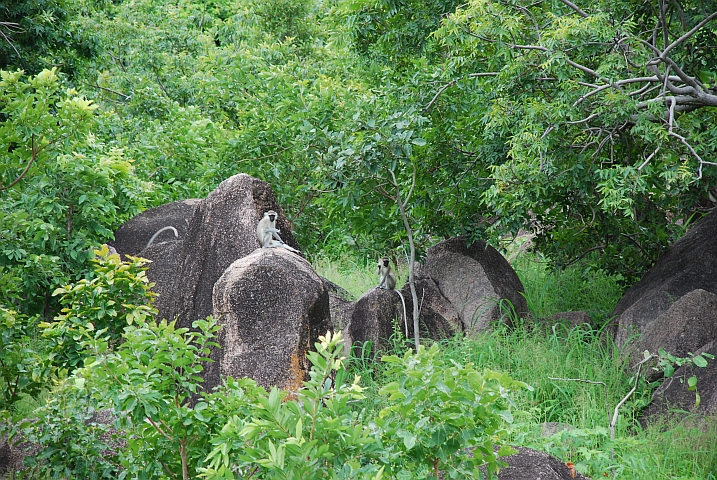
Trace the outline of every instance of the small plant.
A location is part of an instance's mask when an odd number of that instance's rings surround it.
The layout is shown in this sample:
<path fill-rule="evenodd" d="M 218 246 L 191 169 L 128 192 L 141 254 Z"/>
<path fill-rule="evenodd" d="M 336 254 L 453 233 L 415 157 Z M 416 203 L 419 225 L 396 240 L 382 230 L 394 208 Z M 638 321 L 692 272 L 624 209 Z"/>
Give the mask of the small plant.
<path fill-rule="evenodd" d="M 500 466 L 499 457 L 513 452 L 509 447 L 501 447 L 497 452 L 494 448 L 506 434 L 503 424 L 512 422 L 511 408 L 514 404 L 509 395 L 518 390 L 533 390 L 529 385 L 512 379 L 508 375 L 487 370 L 479 373 L 471 364 L 462 365 L 454 361 L 448 364 L 439 358 L 439 347 L 435 344 L 428 349 L 421 345 L 416 353 L 407 352 L 403 357 L 387 356 L 382 359 L 389 364 L 387 374 L 398 379 L 381 388 L 380 393 L 388 398 L 390 405 L 381 411 L 376 422 L 384 442 L 400 439 L 396 446 L 401 464 L 395 467 L 397 478 L 438 478 L 442 471 L 449 478 L 483 478 L 482 466 L 490 479 Z"/>
<path fill-rule="evenodd" d="M 77 375 L 60 381 L 52 391 L 46 403 L 33 412 L 34 418 L 20 423 L 15 431 L 22 434 L 23 441 L 28 441 L 40 447 L 38 453 L 25 459 L 26 465 L 50 475 L 50 478 L 80 478 L 93 480 L 104 479 L 116 479 L 119 471 L 117 443 L 111 447 L 112 438 L 111 425 L 94 420 L 98 403 L 95 399 L 102 394 L 89 385 L 83 376 Z"/>
<path fill-rule="evenodd" d="M 660 348 L 657 355 L 652 354 L 648 351 L 643 352 L 644 359 L 643 363 L 657 356 L 657 365 L 651 368 L 655 371 L 662 371 L 665 379 L 670 379 L 667 381 L 672 381 L 676 369 L 684 365 L 692 365 L 702 368 L 706 367 L 708 363 L 706 359 L 714 359 L 714 356 L 708 353 L 704 353 L 697 355 L 690 352 L 687 357 L 677 357 Z M 695 408 L 699 407 L 701 402 L 701 398 L 697 390 L 697 376 L 693 374 L 686 378 L 678 378 L 681 383 L 687 382 L 688 391 L 695 391 Z"/>
<path fill-rule="evenodd" d="M 35 349 L 37 343 L 33 340 L 31 332 L 34 321 L 15 311 L 0 306 L 0 410 L 12 410 L 14 405 L 25 395 L 34 396 L 41 392 L 53 371 L 50 362 Z"/>
<path fill-rule="evenodd" d="M 341 333 L 332 335 L 329 331 L 316 345 L 316 351 L 307 353 L 311 363 L 310 378 L 296 394 L 296 398 L 289 398 L 288 393 L 272 388 L 268 395 L 258 395 L 249 415 L 245 417 L 233 415 L 217 437 L 213 439 L 214 448 L 207 458 L 208 467 L 201 469 L 201 476 L 208 479 L 261 478 L 296 480 L 311 478 L 360 479 L 380 479 L 384 468 L 374 460 L 378 443 L 351 407 L 350 403 L 363 398 L 363 388 L 359 386 L 359 376 L 349 381 L 340 353 L 343 347 Z"/>
<path fill-rule="evenodd" d="M 90 341 L 87 349 L 96 353 L 97 357 L 86 359 L 93 381 L 103 391 L 118 417 L 123 418 L 123 427 L 130 433 L 123 461 L 124 468 L 119 478 L 129 475 L 149 476 L 169 474 L 186 480 L 194 476 L 194 467 L 206 454 L 212 429 L 211 420 L 215 417 L 209 404 L 200 394 L 202 363 L 208 361 L 210 346 L 219 347 L 213 340 L 220 327 L 212 317 L 192 323 L 193 332 L 186 328 L 176 328 L 174 322 L 140 322 L 126 327 L 123 336 L 124 341 L 113 351 L 109 350 L 107 338 Z"/>
<path fill-rule="evenodd" d="M 118 343 L 126 326 L 141 323 L 150 318 L 157 312 L 151 304 L 154 293 L 150 291 L 151 285 L 146 276 L 145 259 L 130 257 L 129 262 L 123 262 L 117 254 L 109 254 L 108 247 L 104 245 L 95 252 L 93 275 L 91 279 L 83 279 L 73 285 L 69 285 L 56 289 L 53 295 L 60 297 L 60 302 L 63 307 L 60 314 L 51 322 L 45 322 L 38 324 L 51 345 L 53 362 L 58 366 L 70 370 L 82 365 L 82 360 L 86 355 L 84 341 L 93 338 L 105 338 L 111 347 Z"/>

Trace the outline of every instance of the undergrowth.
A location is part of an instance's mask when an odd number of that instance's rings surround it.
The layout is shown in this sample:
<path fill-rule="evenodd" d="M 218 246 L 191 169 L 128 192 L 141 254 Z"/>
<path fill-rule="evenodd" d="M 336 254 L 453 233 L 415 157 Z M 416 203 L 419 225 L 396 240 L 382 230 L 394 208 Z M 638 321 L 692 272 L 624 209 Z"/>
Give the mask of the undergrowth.
<path fill-rule="evenodd" d="M 523 284 L 531 313 L 538 319 L 558 312 L 578 310 L 586 311 L 594 321 L 593 326 L 585 325 L 570 329 L 561 325 L 527 321 L 512 329 L 499 326 L 474 338 L 458 337 L 438 342 L 445 362 L 472 363 L 478 368 L 503 372 L 532 386 L 532 391 L 523 391 L 516 396 L 515 420 L 510 429 L 510 443 L 549 452 L 564 462 L 572 462 L 579 471 L 592 478 L 671 479 L 717 479 L 717 420 L 667 421 L 642 428 L 638 420 L 641 411 L 650 401 L 653 386 L 640 382 L 636 391 L 620 409 L 614 440 L 609 439 L 608 428 L 616 405 L 632 388 L 634 381 L 614 344 L 601 330 L 622 293 L 620 279 L 586 265 L 572 267 L 560 272 L 550 270 L 532 254 L 524 254 L 515 261 L 514 266 Z M 396 379 L 388 375 L 382 363 L 353 357 L 352 368 L 367 389 L 366 399 L 355 408 L 369 412 L 377 412 L 384 407 L 381 397 L 368 393 Z M 550 425 L 557 425 L 557 433 L 546 437 L 545 429 Z M 352 278 L 371 278 L 368 271 Z M 400 348 L 406 348 L 397 338 L 393 343 Z M 342 278 L 334 278 L 335 283 L 342 284 Z"/>
<path fill-rule="evenodd" d="M 525 295 L 534 318 L 513 321 L 513 328 L 498 325 L 472 338 L 456 337 L 437 342 L 423 341 L 438 369 L 421 371 L 414 375 L 417 384 L 411 387 L 422 407 L 436 401 L 424 392 L 440 385 L 436 379 L 421 386 L 430 371 L 442 372 L 444 368 L 480 372 L 525 383 L 528 387 L 517 389 L 510 394 L 512 423 L 508 421 L 495 440 L 545 451 L 592 478 L 627 478 L 640 480 L 695 479 L 717 480 L 717 420 L 684 416 L 643 427 L 639 421 L 641 411 L 650 401 L 653 386 L 641 381 L 636 391 L 620 408 L 613 439 L 608 430 L 615 407 L 634 384 L 623 359 L 602 328 L 620 295 L 619 279 L 585 266 L 575 266 L 563 272 L 548 271 L 538 259 L 527 254 L 519 257 L 514 265 L 525 287 Z M 388 413 L 404 415 L 397 421 L 383 426 L 393 439 L 392 428 L 399 429 L 408 451 L 421 442 L 435 446 L 419 429 L 405 430 L 421 421 L 418 408 L 396 401 L 407 391 L 405 369 L 417 361 L 407 354 L 404 367 L 398 359 L 411 350 L 412 343 L 403 339 L 397 324 L 391 342 L 392 363 L 384 363 L 367 344 L 358 356 L 351 358 L 347 379 L 359 374 L 361 395 L 354 395 L 335 419 L 385 419 Z M 229 413 L 241 434 L 254 413 L 248 415 L 232 408 L 213 416 L 207 412 L 230 397 L 226 392 L 219 392 L 207 404 L 201 403 L 183 421 L 204 436 L 208 420 L 213 419 L 214 429 L 228 435 L 212 440 L 216 452 L 221 452 L 222 443 L 233 446 L 237 436 L 220 427 Z M 343 287 L 357 297 L 374 287 L 377 280 L 372 263 L 340 265 L 324 261 L 317 266 L 318 273 Z M 538 320 L 557 312 L 583 309 L 591 314 L 594 324 L 571 328 Z M 15 413 L 28 414 L 53 405 L 53 393 L 17 403 Z M 221 467 L 237 466 L 217 456 L 212 459 L 218 478 L 224 478 Z M 316 385 L 322 401 L 315 404 L 324 407 L 334 405 L 324 398 L 326 385 L 323 380 Z M 277 397 L 268 399 L 275 409 L 294 408 Z M 472 419 L 448 415 L 443 419 L 449 426 Z M 49 474 L 29 470 L 23 478 L 49 478 Z M 155 458 L 156 452 L 142 452 L 145 445 L 140 443 L 136 455 Z M 236 444 L 238 458 L 243 459 L 245 445 L 241 442 Z M 266 454 L 263 446 L 256 449 L 252 462 Z M 78 410 L 81 414 L 76 426 L 81 430 L 87 412 Z M 116 388 L 146 383 L 121 381 Z M 299 435 L 305 422 L 301 421 L 291 428 Z M 82 388 L 81 377 L 66 385 Z M 307 457 L 303 451 L 296 455 L 299 466 Z M 141 463 L 127 461 L 124 468 L 141 467 Z M 53 430 L 40 430 L 38 434 L 53 436 Z M 139 351 L 136 345 L 128 345 L 127 352 Z M 244 407 L 256 408 L 256 401 L 249 401 Z M 438 405 L 434 414 L 439 416 L 445 413 Z M 63 415 L 51 412 L 49 417 L 63 419 Z M 171 348 L 190 348 L 179 342 Z M 292 413 L 303 415 L 307 413 L 300 409 Z M 433 462 L 434 470 L 439 470 L 439 462 Z M 65 442 L 53 437 L 46 441 Z M 157 439 L 170 438 L 166 432 Z M 98 391 L 101 399 L 108 396 Z"/>

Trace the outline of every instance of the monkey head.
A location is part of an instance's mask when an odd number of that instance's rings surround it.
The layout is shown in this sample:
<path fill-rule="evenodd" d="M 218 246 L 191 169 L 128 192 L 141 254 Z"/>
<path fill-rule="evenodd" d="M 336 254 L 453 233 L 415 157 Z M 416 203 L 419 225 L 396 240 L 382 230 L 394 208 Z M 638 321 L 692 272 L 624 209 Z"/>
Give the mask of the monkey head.
<path fill-rule="evenodd" d="M 274 223 L 278 215 L 275 211 L 271 210 L 270 210 L 266 212 L 265 213 L 264 215 L 269 218 L 270 222 Z"/>

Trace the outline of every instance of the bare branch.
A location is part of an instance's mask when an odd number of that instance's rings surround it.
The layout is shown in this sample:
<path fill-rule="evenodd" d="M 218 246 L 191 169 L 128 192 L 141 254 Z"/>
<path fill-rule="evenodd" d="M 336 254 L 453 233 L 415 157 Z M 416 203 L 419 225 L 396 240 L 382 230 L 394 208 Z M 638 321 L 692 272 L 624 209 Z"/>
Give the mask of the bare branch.
<path fill-rule="evenodd" d="M 38 148 L 35 147 L 35 136 L 36 135 L 32 134 L 31 139 L 31 157 L 22 173 L 16 178 L 13 182 L 6 186 L 0 186 L 0 191 L 9 189 L 18 183 L 27 173 L 39 154 L 48 147 L 66 138 L 66 135 L 61 135 L 55 139 L 42 146 Z"/>
<path fill-rule="evenodd" d="M 603 77 L 598 73 L 590 68 L 573 61 L 566 56 L 565 59 L 566 63 L 567 63 L 575 68 L 595 77 L 615 87 L 616 89 L 621 90 L 614 82 L 610 82 L 607 78 Z M 510 44 L 506 44 L 513 48 L 519 49 L 530 50 L 536 50 L 541 51 L 546 53 L 550 53 L 549 49 L 545 47 L 536 45 Z"/>
<path fill-rule="evenodd" d="M 534 15 L 526 8 L 522 6 L 517 6 L 516 8 L 520 10 L 533 21 L 534 26 L 538 41 L 539 41 L 541 37 L 540 30 L 538 23 Z"/>
<path fill-rule="evenodd" d="M 7 42 L 13 49 L 18 57 L 21 56 L 19 52 L 13 43 L 12 39 L 11 34 L 16 33 L 20 33 L 24 30 L 21 29 L 19 24 L 12 22 L 0 22 L 0 36 L 2 36 L 3 40 Z M 6 34 L 3 29 L 7 30 Z"/>
<path fill-rule="evenodd" d="M 666 47 L 662 54 L 663 58 L 667 56 L 670 50 L 671 50 L 680 44 L 693 35 L 699 30 L 713 19 L 717 17 L 717 12 L 714 12 L 703 20 L 697 25 Z"/>
<path fill-rule="evenodd" d="M 582 17 L 584 18 L 588 17 L 588 14 L 581 9 L 576 5 L 569 0 L 561 0 L 562 3 L 566 5 L 572 9 Z"/>
<path fill-rule="evenodd" d="M 610 439 L 614 441 L 615 430 L 615 426 L 617 422 L 618 418 L 619 409 L 630 397 L 634 393 L 637 388 L 638 383 L 642 366 L 642 363 L 640 363 L 635 378 L 635 383 L 632 389 L 628 393 L 615 407 L 613 416 L 612 420 L 609 425 L 610 435 Z M 611 453 L 612 456 L 612 450 Z"/>
<path fill-rule="evenodd" d="M 100 86 L 96 84 L 92 84 L 87 82 L 83 82 L 87 85 L 116 95 L 123 97 L 125 101 L 127 101 L 131 99 L 132 95 L 128 95 L 108 88 Z"/>
<path fill-rule="evenodd" d="M 660 146 L 658 146 L 653 152 L 653 153 L 648 156 L 645 160 L 638 168 L 638 170 L 642 170 L 649 161 L 659 152 L 660 148 Z"/>
<path fill-rule="evenodd" d="M 445 90 L 454 85 L 459 81 L 467 77 L 462 77 L 453 80 L 446 84 L 441 87 L 424 109 L 424 112 L 428 111 L 432 106 L 438 98 Z M 488 77 L 497 76 L 499 72 L 481 72 L 479 73 L 473 73 L 468 75 L 467 78 Z"/>
<path fill-rule="evenodd" d="M 697 160 L 702 164 L 712 164 L 712 163 L 704 161 L 684 137 L 672 131 L 668 131 L 668 135 L 672 136 L 676 138 L 682 142 L 690 151 Z"/>
<path fill-rule="evenodd" d="M 570 125 L 574 125 L 588 122 L 592 119 L 599 115 L 597 114 L 599 113 L 592 113 L 592 114 L 585 118 L 581 120 L 575 121 L 573 121 L 565 122 Z"/>

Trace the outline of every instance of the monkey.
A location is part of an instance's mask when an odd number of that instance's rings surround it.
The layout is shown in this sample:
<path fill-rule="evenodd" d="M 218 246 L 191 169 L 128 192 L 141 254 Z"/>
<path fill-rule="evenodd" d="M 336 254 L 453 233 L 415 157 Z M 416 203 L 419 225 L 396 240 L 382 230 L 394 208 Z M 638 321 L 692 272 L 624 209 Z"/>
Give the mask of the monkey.
<path fill-rule="evenodd" d="M 388 257 L 384 257 L 379 260 L 378 267 L 378 271 L 380 278 L 380 282 L 377 288 L 389 290 L 394 290 L 396 283 L 396 277 L 390 264 L 390 260 Z"/>
<path fill-rule="evenodd" d="M 298 254 L 301 253 L 297 250 L 284 243 L 279 234 L 280 231 L 276 228 L 275 223 L 278 215 L 274 210 L 269 210 L 264 213 L 263 217 L 259 222 L 257 226 L 257 238 L 259 243 L 262 248 L 272 248 L 281 247 Z"/>
<path fill-rule="evenodd" d="M 165 226 L 154 233 L 154 234 L 150 239 L 145 248 L 149 248 L 157 237 L 159 235 L 163 232 L 169 230 L 171 230 L 174 234 L 175 238 L 179 238 L 179 236 L 177 230 L 172 226 Z"/>
<path fill-rule="evenodd" d="M 387 257 L 383 257 L 379 260 L 378 267 L 378 271 L 380 279 L 380 283 L 376 288 L 393 291 L 397 293 L 401 300 L 403 308 L 403 315 L 406 334 L 406 338 L 408 338 L 408 330 L 406 310 L 405 301 L 400 291 L 395 289 L 396 283 L 396 276 L 390 264 L 390 259 Z"/>

